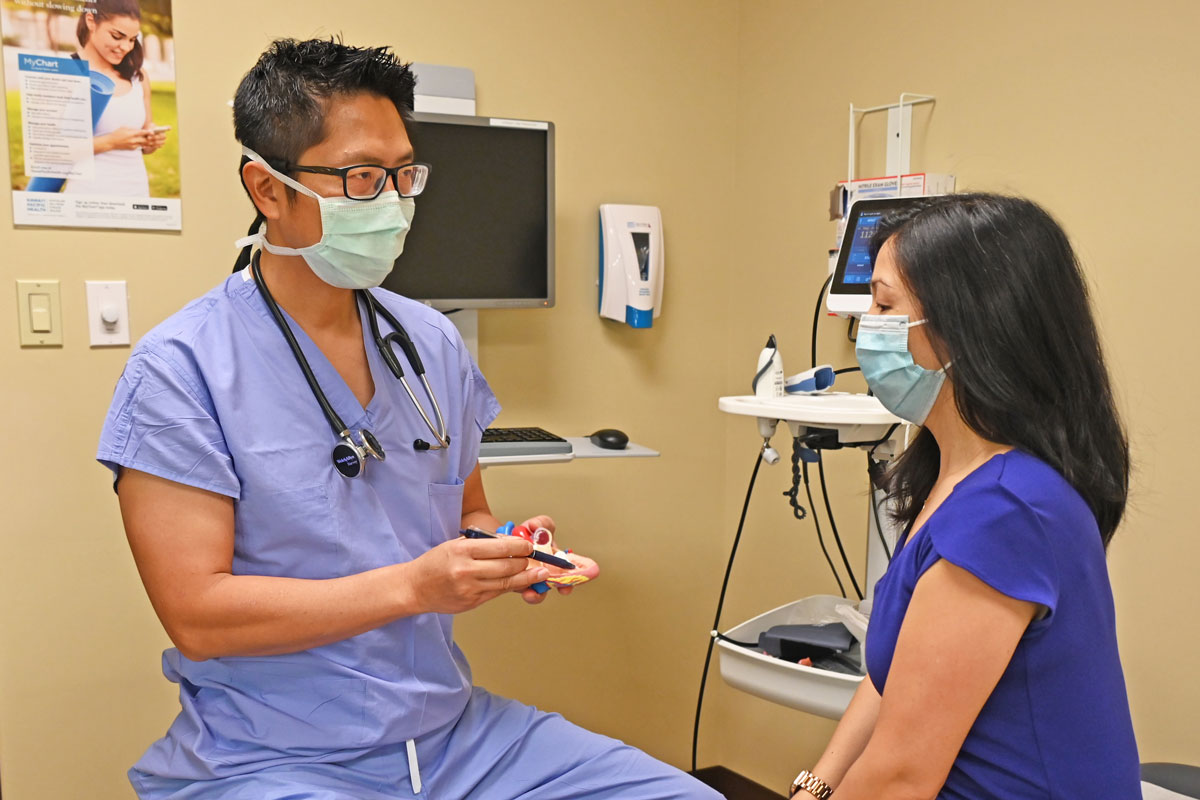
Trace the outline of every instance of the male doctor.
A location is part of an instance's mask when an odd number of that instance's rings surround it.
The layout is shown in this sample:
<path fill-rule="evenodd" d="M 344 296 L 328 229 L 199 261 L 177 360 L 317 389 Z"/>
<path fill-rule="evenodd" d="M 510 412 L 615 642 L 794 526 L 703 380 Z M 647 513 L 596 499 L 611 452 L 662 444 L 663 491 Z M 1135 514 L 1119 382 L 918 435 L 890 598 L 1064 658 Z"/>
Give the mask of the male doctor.
<path fill-rule="evenodd" d="M 386 48 L 352 48 L 333 41 L 275 41 L 244 78 L 234 99 L 235 134 L 243 146 L 242 181 L 261 219 L 250 264 L 146 334 L 130 356 L 105 423 L 97 458 L 113 471 L 128 539 L 148 595 L 175 647 L 163 653 L 164 675 L 180 687 L 181 714 L 129 773 L 144 800 L 293 800 L 659 798 L 718 798 L 710 788 L 639 751 L 472 685 L 469 667 L 451 635 L 453 616 L 513 590 L 535 603 L 541 597 L 529 587 L 558 571 L 528 560 L 532 545 L 514 536 L 482 541 L 458 537 L 460 527 L 495 528 L 476 463 L 480 436 L 500 408 L 453 326 L 437 311 L 377 288 L 399 254 L 429 169 L 415 161 L 410 132 L 414 77 Z M 412 394 L 394 376 L 370 328 L 373 313 L 384 337 L 403 328 L 417 356 L 395 349 Z M 595 562 L 573 556 L 582 574 L 596 575 Z M 526 524 L 554 529 L 551 518 L 539 515 Z"/>

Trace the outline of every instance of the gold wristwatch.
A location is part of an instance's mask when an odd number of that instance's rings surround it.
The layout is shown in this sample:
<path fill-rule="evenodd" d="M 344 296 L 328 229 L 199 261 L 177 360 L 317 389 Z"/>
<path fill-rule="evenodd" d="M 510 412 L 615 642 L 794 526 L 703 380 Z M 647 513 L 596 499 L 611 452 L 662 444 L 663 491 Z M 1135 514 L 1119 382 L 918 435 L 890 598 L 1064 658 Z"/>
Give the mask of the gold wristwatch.
<path fill-rule="evenodd" d="M 818 777 L 807 770 L 802 770 L 796 777 L 791 786 L 789 797 L 793 797 L 802 790 L 807 792 L 818 800 L 827 800 L 833 795 L 833 788 Z"/>

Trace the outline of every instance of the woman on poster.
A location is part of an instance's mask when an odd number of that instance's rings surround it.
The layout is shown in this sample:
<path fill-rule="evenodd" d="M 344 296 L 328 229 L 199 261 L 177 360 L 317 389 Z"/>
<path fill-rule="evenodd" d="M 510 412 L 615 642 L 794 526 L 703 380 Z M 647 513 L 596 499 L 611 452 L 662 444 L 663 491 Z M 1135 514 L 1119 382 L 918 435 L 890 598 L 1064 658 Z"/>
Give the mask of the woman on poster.
<path fill-rule="evenodd" d="M 87 62 L 91 70 L 107 76 L 115 83 L 114 94 L 96 124 L 93 137 L 95 157 L 93 179 L 69 179 L 64 191 L 79 194 L 150 197 L 149 180 L 143 156 L 158 150 L 165 141 L 165 129 L 154 126 L 151 113 L 149 80 L 142 68 L 144 53 L 140 39 L 141 13 L 137 0 L 89 0 L 77 26 L 78 56 Z"/>

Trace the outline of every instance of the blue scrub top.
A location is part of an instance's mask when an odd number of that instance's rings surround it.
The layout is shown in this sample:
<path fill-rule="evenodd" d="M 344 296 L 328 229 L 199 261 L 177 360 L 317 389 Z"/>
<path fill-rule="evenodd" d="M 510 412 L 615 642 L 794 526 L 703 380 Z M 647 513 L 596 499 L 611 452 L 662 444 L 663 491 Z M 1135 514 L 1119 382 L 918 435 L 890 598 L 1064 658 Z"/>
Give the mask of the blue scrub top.
<path fill-rule="evenodd" d="M 1023 800 L 1037 798 L 1123 799 L 1141 797 L 1138 756 L 1117 645 L 1114 604 L 1101 540 L 1095 518 L 1079 493 L 1053 468 L 1031 455 L 1016 450 L 996 456 L 965 478 L 895 556 L 877 586 L 866 646 L 867 671 L 877 690 L 884 694 L 899 632 L 917 580 L 938 560 L 946 559 L 1005 595 L 1045 606 L 1047 615 L 1029 625 L 1009 664 L 964 741 L 939 798 Z"/>
<path fill-rule="evenodd" d="M 481 433 L 496 417 L 500 407 L 453 325 L 439 312 L 384 290 L 372 291 L 406 328 L 422 358 L 453 442 L 448 450 L 414 451 L 414 438 L 433 438 L 406 393 L 382 361 L 363 320 L 364 343 L 376 391 L 366 409 L 315 344 L 289 316 L 289 324 L 330 403 L 351 429 L 369 428 L 386 449 L 386 461 L 369 460 L 364 476 L 348 480 L 334 469 L 330 455 L 337 440 L 254 283 L 243 270 L 156 327 L 137 344 L 118 383 L 100 441 L 97 459 L 114 471 L 125 466 L 235 499 L 234 574 L 319 579 L 343 576 L 414 559 L 437 544 L 458 536 L 464 480 L 476 466 Z M 151 775 L 205 781 L 277 764 L 340 760 L 371 748 L 412 740 L 457 719 L 471 694 L 471 675 L 464 656 L 452 640 L 452 616 L 423 613 L 326 646 L 283 656 L 190 661 L 173 648 L 163 652 L 163 674 L 180 685 L 181 712 L 164 738 L 153 745 L 135 768 Z M 417 395 L 434 416 L 418 380 L 410 380 Z M 401 356 L 407 377 L 415 375 Z"/>

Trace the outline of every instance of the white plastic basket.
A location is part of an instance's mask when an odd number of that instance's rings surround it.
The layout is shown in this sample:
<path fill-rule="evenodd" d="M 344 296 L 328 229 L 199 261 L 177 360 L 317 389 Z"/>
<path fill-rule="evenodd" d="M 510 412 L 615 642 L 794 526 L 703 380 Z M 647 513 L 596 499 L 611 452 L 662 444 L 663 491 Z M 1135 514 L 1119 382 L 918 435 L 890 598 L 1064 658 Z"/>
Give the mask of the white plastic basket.
<path fill-rule="evenodd" d="M 796 664 L 717 639 L 722 679 L 734 687 L 770 701 L 828 718 L 840 719 L 863 676 L 849 675 Z M 757 641 L 759 634 L 776 625 L 791 624 L 813 624 L 840 619 L 835 607 L 850 602 L 841 596 L 816 595 L 787 604 L 753 618 L 725 632 L 728 637 L 741 641 Z"/>

